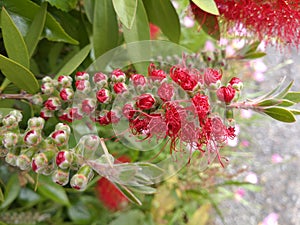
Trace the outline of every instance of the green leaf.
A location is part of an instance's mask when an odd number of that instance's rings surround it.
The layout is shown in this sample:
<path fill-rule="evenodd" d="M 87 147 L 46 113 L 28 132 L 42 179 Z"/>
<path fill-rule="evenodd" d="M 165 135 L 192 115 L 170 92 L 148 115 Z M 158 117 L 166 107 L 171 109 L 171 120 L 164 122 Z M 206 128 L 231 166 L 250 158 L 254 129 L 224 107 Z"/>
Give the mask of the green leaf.
<path fill-rule="evenodd" d="M 96 0 L 95 3 L 94 13 L 93 32 L 93 46 L 95 58 L 97 58 L 106 52 L 112 49 L 118 45 L 118 41 L 119 31 L 118 23 L 114 9 L 111 0 Z"/>
<path fill-rule="evenodd" d="M 288 110 L 295 115 L 300 115 L 300 110 L 292 109 Z"/>
<path fill-rule="evenodd" d="M 204 11 L 214 15 L 219 15 L 219 12 L 216 4 L 214 0 L 192 0 L 198 7 Z"/>
<path fill-rule="evenodd" d="M 213 15 L 204 11 L 200 12 L 198 12 L 198 13 L 195 17 L 196 20 L 199 24 L 203 31 L 216 40 L 219 40 L 220 38 L 220 30 L 218 20 L 216 15 Z"/>
<path fill-rule="evenodd" d="M 142 205 L 141 201 L 135 196 L 129 188 L 121 184 L 113 183 L 125 196 L 125 197 L 133 203 L 137 204 L 138 205 Z"/>
<path fill-rule="evenodd" d="M 94 19 L 94 14 L 95 4 L 95 0 L 83 0 L 85 12 L 90 23 L 93 23 Z"/>
<path fill-rule="evenodd" d="M 41 175 L 39 178 L 39 182 L 37 192 L 43 196 L 54 201 L 63 205 L 70 206 L 70 203 L 68 198 L 66 194 L 66 192 L 64 188 L 58 185 L 51 180 L 51 178 L 44 176 Z"/>
<path fill-rule="evenodd" d="M 9 57 L 10 58 L 15 61 L 27 68 L 29 68 L 29 57 L 27 47 L 21 33 L 20 32 L 10 16 L 4 7 L 2 9 L 1 16 L 1 20 L 2 32 L 5 48 Z"/>
<path fill-rule="evenodd" d="M 293 113 L 286 109 L 279 107 L 273 107 L 269 108 L 263 109 L 263 113 L 267 114 L 268 116 L 272 117 L 272 118 L 282 122 L 291 123 L 296 121 L 296 119 Z"/>
<path fill-rule="evenodd" d="M 176 10 L 171 2 L 171 1 L 162 0 L 158 0 L 154 1 L 144 0 L 143 2 L 146 10 L 150 21 L 154 24 L 160 27 L 161 31 L 167 36 L 169 40 L 173 42 L 178 43 L 180 39 L 180 22 Z"/>
<path fill-rule="evenodd" d="M 42 3 L 42 4 L 38 12 L 35 16 L 31 24 L 25 37 L 25 42 L 27 46 L 28 52 L 30 58 L 32 56 L 41 37 L 42 32 L 45 24 L 47 12 L 47 3 Z"/>
<path fill-rule="evenodd" d="M 16 174 L 11 175 L 6 186 L 4 194 L 4 200 L 0 206 L 0 209 L 3 209 L 9 206 L 17 197 L 21 189 L 20 183 L 19 181 L 18 174 L 14 173 Z"/>
<path fill-rule="evenodd" d="M 267 54 L 264 52 L 250 52 L 252 53 L 248 53 L 242 56 L 242 59 L 254 59 L 263 57 Z"/>
<path fill-rule="evenodd" d="M 282 103 L 282 100 L 274 99 L 268 99 L 264 100 L 258 103 L 257 105 L 260 106 L 274 106 L 279 104 Z"/>
<path fill-rule="evenodd" d="M 291 101 L 283 99 L 281 103 L 276 106 L 286 107 L 289 107 L 294 105 L 295 103 Z"/>
<path fill-rule="evenodd" d="M 0 202 L 2 203 L 4 200 L 4 196 L 1 186 L 0 188 Z"/>
<path fill-rule="evenodd" d="M 289 100 L 295 103 L 299 103 L 300 101 L 300 92 L 289 92 L 284 96 L 284 100 L 285 99 Z"/>
<path fill-rule="evenodd" d="M 53 6 L 63 11 L 66 11 L 67 12 L 75 8 L 77 4 L 78 0 L 45 0 L 48 2 Z"/>
<path fill-rule="evenodd" d="M 5 7 L 10 14 L 12 18 L 24 36 L 27 34 L 28 28 L 34 19 L 36 15 L 40 10 L 40 6 L 29 0 L 9 0 L 4 1 L 0 1 L 0 7 Z M 43 34 L 48 40 L 53 41 L 59 41 L 68 43 L 73 44 L 78 44 L 78 42 L 66 33 L 62 27 L 55 19 L 50 13 L 47 13 Z"/>
<path fill-rule="evenodd" d="M 0 108 L 0 114 L 1 112 L 2 116 L 5 116 L 11 112 L 12 111 L 17 109 L 11 108 Z"/>
<path fill-rule="evenodd" d="M 131 186 L 130 189 L 134 192 L 145 194 L 152 194 L 156 193 L 156 189 L 148 186 L 144 186 L 140 185 L 142 186 Z"/>
<path fill-rule="evenodd" d="M 90 210 L 82 201 L 78 201 L 78 202 L 72 204 L 71 207 L 68 208 L 68 214 L 72 221 L 73 221 L 77 224 L 92 224 L 92 216 Z"/>
<path fill-rule="evenodd" d="M 6 78 L 5 78 L 1 85 L 0 90 L 0 92 L 3 92 L 7 86 L 12 82 Z"/>
<path fill-rule="evenodd" d="M 295 81 L 291 81 L 288 86 L 275 95 L 274 94 L 274 98 L 282 98 L 288 93 L 292 86 L 294 82 Z"/>
<path fill-rule="evenodd" d="M 18 202 L 22 204 L 22 206 L 30 207 L 36 204 L 42 200 L 41 196 L 39 195 L 35 192 L 29 188 L 22 188 L 18 197 Z"/>
<path fill-rule="evenodd" d="M 112 0 L 114 8 L 121 22 L 127 29 L 131 29 L 134 20 L 136 15 L 137 6 L 138 0 Z"/>
<path fill-rule="evenodd" d="M 121 214 L 115 219 L 108 224 L 111 225 L 129 225 L 127 224 L 133 225 L 137 225 L 144 224 L 145 220 L 145 215 L 142 211 L 135 209 L 134 209 L 127 212 L 125 212 Z"/>
<path fill-rule="evenodd" d="M 88 45 L 86 46 L 69 60 L 64 66 L 64 67 L 60 69 L 61 70 L 57 73 L 56 77 L 60 75 L 69 75 L 76 70 L 81 63 L 82 63 L 89 53 L 91 49 L 91 45 Z"/>
<path fill-rule="evenodd" d="M 33 74 L 26 68 L 20 64 L 2 55 L 0 55 L 0 69 L 5 76 L 18 87 L 21 89 L 26 91 L 30 93 L 35 93 L 39 90 L 39 86 L 38 82 Z"/>

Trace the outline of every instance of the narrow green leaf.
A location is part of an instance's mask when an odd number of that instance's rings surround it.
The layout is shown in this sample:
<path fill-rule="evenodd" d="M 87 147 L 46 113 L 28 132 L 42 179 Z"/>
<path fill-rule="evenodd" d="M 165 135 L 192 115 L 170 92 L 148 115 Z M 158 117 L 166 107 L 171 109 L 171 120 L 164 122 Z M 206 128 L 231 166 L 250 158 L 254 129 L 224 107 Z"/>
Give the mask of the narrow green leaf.
<path fill-rule="evenodd" d="M 279 107 L 270 107 L 272 108 L 267 108 L 263 110 L 263 112 L 274 119 L 278 120 L 279 121 L 284 122 L 291 123 L 296 121 L 296 119 L 293 113 L 286 109 Z"/>
<path fill-rule="evenodd" d="M 2 203 L 4 200 L 4 196 L 1 186 L 0 188 L 0 202 Z"/>
<path fill-rule="evenodd" d="M 254 100 L 259 101 L 265 99 L 266 99 L 272 96 L 277 92 L 278 92 L 283 85 L 284 81 L 285 81 L 285 77 L 284 76 L 282 80 L 281 78 L 281 80 L 274 89 L 267 93 L 262 96 L 261 96 Z"/>
<path fill-rule="evenodd" d="M 82 63 L 89 53 L 91 49 L 91 45 L 87 45 L 66 63 L 64 67 L 60 69 L 56 76 L 63 75 L 69 75 L 76 70 L 77 67 Z"/>
<path fill-rule="evenodd" d="M 67 12 L 75 8 L 77 4 L 78 0 L 45 0 L 48 2 L 53 6 L 63 11 L 66 11 Z"/>
<path fill-rule="evenodd" d="M 192 0 L 198 7 L 204 11 L 214 15 L 219 15 L 219 12 L 216 4 L 214 0 Z"/>
<path fill-rule="evenodd" d="M 90 23 L 93 23 L 94 19 L 94 14 L 95 4 L 95 0 L 83 0 L 83 4 L 85 11 L 85 12 Z"/>
<path fill-rule="evenodd" d="M 5 76 L 18 87 L 21 89 L 26 91 L 30 93 L 36 93 L 39 89 L 39 84 L 34 75 L 26 68 L 20 64 L 2 55 L 0 55 L 0 69 Z"/>
<path fill-rule="evenodd" d="M 27 47 L 21 33 L 20 32 L 10 16 L 4 7 L 2 9 L 1 16 L 2 36 L 3 34 L 4 45 L 8 55 L 11 59 L 19 63 L 24 66 L 24 67 L 29 68 L 29 57 Z"/>
<path fill-rule="evenodd" d="M 6 78 L 5 78 L 0 87 L 0 92 L 3 92 L 7 86 L 12 82 Z"/>
<path fill-rule="evenodd" d="M 257 52 L 256 51 L 261 42 L 257 41 L 249 45 L 247 51 L 246 50 L 245 54 Z"/>
<path fill-rule="evenodd" d="M 288 110 L 295 115 L 300 115 L 300 110 L 292 109 Z"/>
<path fill-rule="evenodd" d="M 40 11 L 40 6 L 32 1 L 28 0 L 7 0 L 5 1 L 0 1 L 0 7 L 5 7 L 10 14 L 15 23 L 19 28 L 24 37 L 26 34 L 26 32 L 29 28 L 36 15 Z M 50 13 L 47 13 L 46 18 L 43 34 L 48 40 L 53 41 L 59 41 L 68 43 L 73 44 L 78 44 L 78 41 L 77 41 L 67 34 L 60 24 L 56 20 Z M 25 32 L 23 34 L 22 30 Z"/>
<path fill-rule="evenodd" d="M 290 100 L 291 101 L 295 103 L 300 103 L 300 92 L 288 92 L 284 97 L 284 99 Z"/>
<path fill-rule="evenodd" d="M 112 49 L 118 45 L 118 40 L 119 32 L 118 23 L 114 9 L 111 0 L 96 0 L 95 3 L 94 13 L 93 32 L 93 46 L 95 58 L 97 58 L 106 52 Z"/>
<path fill-rule="evenodd" d="M 148 186 L 131 186 L 130 188 L 133 192 L 145 194 L 152 194 L 156 193 L 156 189 Z"/>
<path fill-rule="evenodd" d="M 274 99 L 268 99 L 264 100 L 258 103 L 257 105 L 260 106 L 274 106 L 279 104 L 282 103 L 282 100 Z"/>
<path fill-rule="evenodd" d="M 27 46 L 28 52 L 30 58 L 32 56 L 39 41 L 43 30 L 46 19 L 47 11 L 47 3 L 43 2 L 38 12 L 35 16 L 31 24 L 25 37 L 25 42 Z"/>
<path fill-rule="evenodd" d="M 171 1 L 162 0 L 158 0 L 154 1 L 144 0 L 143 2 L 148 16 L 150 21 L 154 24 L 160 27 L 161 31 L 167 36 L 169 40 L 173 42 L 178 43 L 180 39 L 180 22 L 176 10 L 171 2 Z"/>
<path fill-rule="evenodd" d="M 9 206 L 17 197 L 21 189 L 21 187 L 19 182 L 18 173 L 17 175 L 16 173 L 11 176 L 10 177 L 6 186 L 4 194 L 4 200 L 0 206 L 0 209 L 3 209 Z"/>
<path fill-rule="evenodd" d="M 138 0 L 112 0 L 114 8 L 121 22 L 127 29 L 131 29 L 134 20 L 136 15 L 137 6 Z"/>
<path fill-rule="evenodd" d="M 294 105 L 295 103 L 291 101 L 284 99 L 283 99 L 281 103 L 276 106 L 287 107 L 289 107 Z"/>
<path fill-rule="evenodd" d="M 70 206 L 70 203 L 68 197 L 67 197 L 65 189 L 58 185 L 52 182 L 51 178 L 44 176 L 40 176 L 39 178 L 39 182 L 37 192 L 43 196 L 54 201 L 63 205 Z"/>
<path fill-rule="evenodd" d="M 291 81 L 288 86 L 279 92 L 278 94 L 274 95 L 274 98 L 282 98 L 288 93 L 292 86 L 294 82 L 295 81 Z"/>
<path fill-rule="evenodd" d="M 251 52 L 253 53 L 248 53 L 242 56 L 243 59 L 254 59 L 263 57 L 267 54 L 264 52 Z"/>
<path fill-rule="evenodd" d="M 134 203 L 138 205 L 142 205 L 141 201 L 133 194 L 131 190 L 130 190 L 125 186 L 121 184 L 114 183 L 115 186 L 125 195 L 127 199 Z"/>

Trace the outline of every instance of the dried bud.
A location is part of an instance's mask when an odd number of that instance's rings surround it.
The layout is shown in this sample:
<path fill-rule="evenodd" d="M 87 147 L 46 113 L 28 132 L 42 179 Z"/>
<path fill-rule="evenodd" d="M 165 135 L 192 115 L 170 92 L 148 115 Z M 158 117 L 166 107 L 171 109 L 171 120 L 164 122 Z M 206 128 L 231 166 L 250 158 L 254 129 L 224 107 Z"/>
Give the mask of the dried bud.
<path fill-rule="evenodd" d="M 77 73 L 76 71 L 75 79 L 78 80 L 89 80 L 89 74 L 88 73 L 83 71 L 83 72 L 78 71 Z"/>
<path fill-rule="evenodd" d="M 72 153 L 72 152 L 64 150 L 59 152 L 58 152 L 56 156 L 56 164 L 59 168 L 64 169 L 68 169 L 71 165 L 73 161 L 74 157 Z"/>
<path fill-rule="evenodd" d="M 105 89 L 103 89 L 99 90 L 96 94 L 97 99 L 100 103 L 104 103 L 105 104 L 109 103 L 111 99 L 111 95 L 109 90 Z"/>
<path fill-rule="evenodd" d="M 53 182 L 54 182 L 62 186 L 66 186 L 64 185 L 68 184 L 69 180 L 69 174 L 70 176 L 69 170 L 58 169 L 52 174 L 52 178 Z"/>
<path fill-rule="evenodd" d="M 174 95 L 174 89 L 173 85 L 169 84 L 165 82 L 161 85 L 160 86 L 157 91 L 158 96 L 164 101 L 170 101 Z"/>
<path fill-rule="evenodd" d="M 29 170 L 31 166 L 31 158 L 29 158 L 26 154 L 22 154 L 18 156 L 16 161 L 16 165 L 22 170 Z"/>
<path fill-rule="evenodd" d="M 18 135 L 12 132 L 6 132 L 8 133 L 4 133 L 2 141 L 3 146 L 8 149 L 13 149 L 11 148 L 15 147 L 18 142 Z"/>
<path fill-rule="evenodd" d="M 96 106 L 96 102 L 95 100 L 91 98 L 86 98 L 88 99 L 83 100 L 81 105 L 81 109 L 83 113 L 90 114 L 95 110 Z"/>
<path fill-rule="evenodd" d="M 146 93 L 141 95 L 137 98 L 136 105 L 139 109 L 143 110 L 147 110 L 152 108 L 153 107 L 155 103 L 155 99 L 154 99 L 153 95 Z"/>
<path fill-rule="evenodd" d="M 59 76 L 57 80 L 60 88 L 70 88 L 72 85 L 72 81 L 73 81 L 72 77 L 68 76 L 64 76 L 62 75 L 60 76 Z"/>
<path fill-rule="evenodd" d="M 219 100 L 226 103 L 227 104 L 229 104 L 235 96 L 235 89 L 230 85 L 226 87 L 224 86 L 220 87 L 217 91 L 217 96 Z"/>
<path fill-rule="evenodd" d="M 243 82 L 238 78 L 237 77 L 233 77 L 229 82 L 230 85 L 237 91 L 238 91 L 242 90 L 243 86 Z"/>
<path fill-rule="evenodd" d="M 116 94 L 120 94 L 126 92 L 128 89 L 126 84 L 122 82 L 118 82 L 114 84 L 113 87 L 114 91 Z"/>
<path fill-rule="evenodd" d="M 74 92 L 72 88 L 64 88 L 60 91 L 60 95 L 59 93 L 61 99 L 64 101 L 68 101 L 72 100 L 74 96 Z"/>
<path fill-rule="evenodd" d="M 60 98 L 55 97 L 51 97 L 47 100 L 46 100 L 44 104 L 45 108 L 49 109 L 47 110 L 55 111 L 59 109 L 60 109 L 61 105 L 61 103 L 59 99 Z"/>
<path fill-rule="evenodd" d="M 28 131 L 27 131 L 24 136 L 24 143 L 29 146 L 36 146 L 42 141 L 42 137 L 40 131 L 39 131 L 32 129 Z"/>
<path fill-rule="evenodd" d="M 96 73 L 95 72 L 93 79 L 94 82 L 98 88 L 102 88 L 106 86 L 108 82 L 106 81 L 108 80 L 107 75 L 104 74 L 100 72 Z"/>
<path fill-rule="evenodd" d="M 28 128 L 32 129 L 41 130 L 43 129 L 45 122 L 45 120 L 43 118 L 39 117 L 32 117 L 34 118 L 30 118 L 27 123 L 28 124 Z"/>
<path fill-rule="evenodd" d="M 126 78 L 126 76 L 124 72 L 120 69 L 116 69 L 112 72 L 111 76 L 111 80 L 114 82 L 124 82 Z"/>
<path fill-rule="evenodd" d="M 91 90 L 91 86 L 89 81 L 87 80 L 77 80 L 75 84 L 76 88 L 76 92 L 77 91 L 80 93 L 84 94 L 88 94 Z"/>
<path fill-rule="evenodd" d="M 51 138 L 58 147 L 64 146 L 67 145 L 69 138 L 69 134 L 64 130 L 56 130 L 58 131 L 54 131 L 50 136 Z"/>

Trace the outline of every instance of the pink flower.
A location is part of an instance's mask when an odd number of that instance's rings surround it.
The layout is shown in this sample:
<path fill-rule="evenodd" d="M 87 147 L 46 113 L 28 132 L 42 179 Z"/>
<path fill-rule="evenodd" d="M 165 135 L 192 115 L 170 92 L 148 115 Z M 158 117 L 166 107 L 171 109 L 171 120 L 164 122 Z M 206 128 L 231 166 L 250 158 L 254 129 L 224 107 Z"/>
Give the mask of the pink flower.
<path fill-rule="evenodd" d="M 154 106 L 155 102 L 155 101 L 154 97 L 150 94 L 146 94 L 148 93 L 144 94 L 143 94 L 138 97 L 136 102 L 136 106 L 140 109 L 142 110 L 146 110 L 150 109 Z"/>
<path fill-rule="evenodd" d="M 111 100 L 111 96 L 109 90 L 105 89 L 103 89 L 99 90 L 96 94 L 97 100 L 101 103 L 105 103 L 105 104 L 109 102 Z"/>
<path fill-rule="evenodd" d="M 77 73 L 76 71 L 75 78 L 77 80 L 88 80 L 89 78 L 89 74 L 86 72 L 82 71 L 78 71 Z"/>
<path fill-rule="evenodd" d="M 132 74 L 130 78 L 133 83 L 134 86 L 140 86 L 142 87 L 146 85 L 146 79 L 143 75 L 139 74 Z"/>
<path fill-rule="evenodd" d="M 204 83 L 208 86 L 215 84 L 218 82 L 219 82 L 219 84 L 222 77 L 222 73 L 221 75 L 220 71 L 210 68 L 207 68 L 204 73 Z"/>
<path fill-rule="evenodd" d="M 116 69 L 112 72 L 111 77 L 112 81 L 115 82 L 124 82 L 126 77 L 125 73 L 120 69 Z"/>
<path fill-rule="evenodd" d="M 279 215 L 276 213 L 271 213 L 266 217 L 265 217 L 262 223 L 262 225 L 278 225 L 278 221 Z"/>
<path fill-rule="evenodd" d="M 114 90 L 116 94 L 120 94 L 126 92 L 128 89 L 125 83 L 121 82 L 118 82 L 114 84 L 113 87 Z"/>
<path fill-rule="evenodd" d="M 186 91 L 193 91 L 197 85 L 198 83 L 196 79 L 192 76 L 191 75 L 187 69 L 178 67 L 179 66 L 172 66 L 170 70 L 170 76 L 173 80 L 175 82 L 179 85 Z"/>
<path fill-rule="evenodd" d="M 241 201 L 242 199 L 245 195 L 246 191 L 244 189 L 240 188 L 239 188 L 234 192 L 234 196 L 237 201 Z"/>
<path fill-rule="evenodd" d="M 163 83 L 162 83 L 158 89 L 157 93 L 160 98 L 164 101 L 170 101 L 174 95 L 174 89 L 173 85 L 169 84 L 165 82 Z"/>
<path fill-rule="evenodd" d="M 258 183 L 258 179 L 256 174 L 252 172 L 251 172 L 245 177 L 245 181 L 253 184 L 257 184 Z"/>
<path fill-rule="evenodd" d="M 74 95 L 74 92 L 72 88 L 63 88 L 60 92 L 60 98 L 64 101 L 68 101 L 72 99 Z"/>
<path fill-rule="evenodd" d="M 106 74 L 99 72 L 97 73 L 95 73 L 93 77 L 93 80 L 96 85 L 100 88 L 103 88 L 106 84 L 107 86 L 107 81 L 108 79 Z"/>
<path fill-rule="evenodd" d="M 226 103 L 227 104 L 228 104 L 232 101 L 235 96 L 235 89 L 230 85 L 226 87 L 224 86 L 220 87 L 217 91 L 217 96 L 219 100 Z"/>
<path fill-rule="evenodd" d="M 282 156 L 276 153 L 277 154 L 273 154 L 272 156 L 272 160 L 271 158 L 272 163 L 281 163 L 283 160 Z"/>
<path fill-rule="evenodd" d="M 164 71 L 159 69 L 156 69 L 156 68 L 155 64 L 151 63 L 148 68 L 148 75 L 152 81 L 159 81 L 159 82 L 166 78 L 166 75 Z"/>

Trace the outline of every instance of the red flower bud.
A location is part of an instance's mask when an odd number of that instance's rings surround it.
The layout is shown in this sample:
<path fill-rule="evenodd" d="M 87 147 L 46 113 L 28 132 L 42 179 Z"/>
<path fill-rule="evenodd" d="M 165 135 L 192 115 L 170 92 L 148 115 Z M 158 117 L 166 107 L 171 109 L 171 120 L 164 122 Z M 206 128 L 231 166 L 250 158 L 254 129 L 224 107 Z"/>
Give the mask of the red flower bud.
<path fill-rule="evenodd" d="M 49 82 L 45 83 L 44 82 L 41 86 L 41 90 L 43 94 L 50 95 L 54 92 L 55 88 L 53 84 Z"/>
<path fill-rule="evenodd" d="M 230 85 L 227 87 L 223 86 L 218 89 L 217 92 L 217 96 L 219 100 L 226 103 L 226 104 L 230 103 L 235 96 L 235 89 Z"/>
<path fill-rule="evenodd" d="M 123 115 L 128 119 L 132 119 L 135 113 L 134 108 L 132 104 L 127 103 L 127 104 L 124 105 L 122 111 Z"/>
<path fill-rule="evenodd" d="M 198 83 L 196 79 L 194 79 L 194 77 L 190 75 L 189 71 L 187 69 L 178 67 L 179 66 L 172 66 L 170 70 L 170 75 L 173 80 L 174 81 L 181 86 L 184 90 L 189 91 L 193 91 L 196 87 Z"/>
<path fill-rule="evenodd" d="M 72 99 L 74 95 L 74 92 L 72 88 L 63 88 L 60 92 L 60 96 L 63 101 L 68 101 Z"/>
<path fill-rule="evenodd" d="M 78 80 L 88 80 L 89 78 L 89 74 L 88 73 L 83 71 L 84 72 L 79 71 L 77 73 L 76 71 L 75 79 Z"/>
<path fill-rule="evenodd" d="M 165 82 L 158 88 L 158 89 L 157 93 L 160 98 L 164 101 L 170 101 L 174 95 L 174 87 L 172 85 Z"/>
<path fill-rule="evenodd" d="M 108 81 L 107 75 L 100 72 L 96 73 L 95 72 L 93 79 L 94 83 L 96 84 L 98 88 L 103 88 L 106 84 L 107 86 L 107 79 Z"/>
<path fill-rule="evenodd" d="M 72 77 L 68 76 L 64 76 L 63 75 L 59 76 L 57 80 L 60 87 L 61 88 L 70 88 L 72 85 L 72 81 L 73 81 Z"/>
<path fill-rule="evenodd" d="M 40 112 L 40 116 L 44 119 L 47 120 L 52 117 L 54 116 L 54 111 L 49 110 L 46 108 L 42 108 Z"/>
<path fill-rule="evenodd" d="M 243 88 L 243 84 L 242 82 L 239 78 L 235 77 L 233 77 L 229 82 L 229 83 L 234 89 L 238 91 L 242 89 Z"/>
<path fill-rule="evenodd" d="M 148 93 L 144 94 L 143 94 L 138 97 L 136 102 L 136 106 L 140 109 L 142 110 L 146 110 L 150 109 L 154 106 L 155 102 L 155 101 L 154 97 L 150 94 L 146 94 Z"/>
<path fill-rule="evenodd" d="M 199 118 L 199 120 L 204 120 L 209 112 L 210 108 L 209 101 L 207 96 L 199 93 L 197 93 L 192 99 L 193 104 Z"/>
<path fill-rule="evenodd" d="M 115 69 L 112 73 L 111 78 L 113 82 L 124 82 L 126 77 L 125 73 L 120 69 Z"/>
<path fill-rule="evenodd" d="M 103 89 L 99 90 L 96 94 L 97 100 L 101 103 L 105 103 L 103 104 L 109 103 L 110 99 L 111 101 L 111 96 L 109 90 L 105 89 Z"/>
<path fill-rule="evenodd" d="M 120 94 L 123 93 L 128 90 L 128 89 L 125 83 L 121 82 L 118 82 L 114 84 L 113 88 L 116 94 Z"/>
<path fill-rule="evenodd" d="M 63 169 L 66 169 L 70 167 L 73 161 L 73 154 L 71 152 L 67 151 L 61 151 L 57 153 L 56 160 L 56 164 L 59 168 Z"/>
<path fill-rule="evenodd" d="M 50 136 L 54 142 L 57 146 L 63 146 L 67 144 L 69 139 L 69 136 L 66 131 L 62 130 L 56 130 L 58 131 L 54 131 Z"/>
<path fill-rule="evenodd" d="M 41 142 L 42 138 L 41 133 L 36 130 L 30 130 L 27 132 L 26 133 L 24 137 L 24 141 L 26 145 L 31 146 L 35 146 L 39 144 Z"/>
<path fill-rule="evenodd" d="M 151 63 L 148 68 L 148 75 L 152 81 L 156 81 L 160 82 L 166 78 L 166 75 L 164 71 L 162 70 L 156 69 L 156 68 L 155 64 Z"/>
<path fill-rule="evenodd" d="M 68 170 L 57 169 L 53 174 L 52 177 L 53 182 L 54 182 L 62 186 L 65 186 L 69 181 L 69 174 L 70 174 Z"/>
<path fill-rule="evenodd" d="M 96 101 L 93 99 L 89 98 L 84 100 L 83 99 L 81 106 L 82 112 L 87 113 L 85 114 L 90 114 L 95 110 L 96 106 Z"/>
<path fill-rule="evenodd" d="M 204 83 L 208 86 L 212 85 L 210 84 L 215 84 L 219 81 L 221 80 L 222 76 L 222 74 L 217 70 L 211 68 L 207 68 L 204 73 Z"/>
<path fill-rule="evenodd" d="M 60 98 L 55 97 L 51 97 L 47 100 L 46 100 L 44 104 L 45 108 L 49 109 L 47 110 L 55 111 L 59 109 L 60 109 L 61 105 L 61 103 L 59 99 Z"/>
<path fill-rule="evenodd" d="M 133 83 L 134 86 L 141 86 L 141 87 L 145 86 L 147 81 L 146 80 L 146 79 L 143 75 L 139 74 L 132 74 L 130 78 Z"/>
<path fill-rule="evenodd" d="M 89 93 L 91 90 L 90 82 L 87 80 L 78 80 L 75 82 L 76 90 L 81 92 L 85 94 Z"/>

